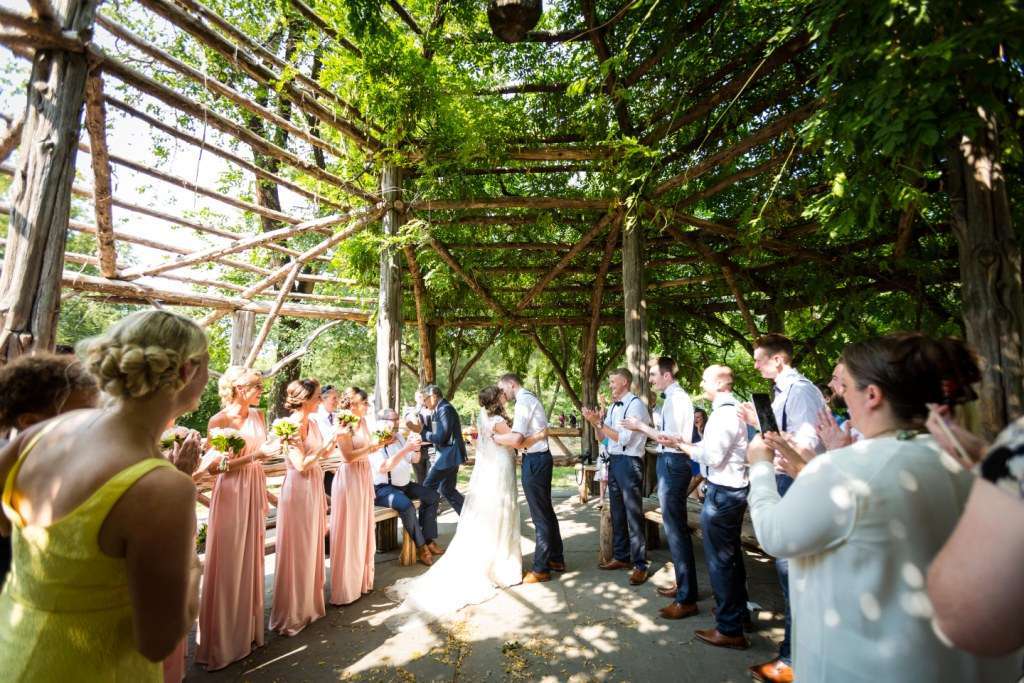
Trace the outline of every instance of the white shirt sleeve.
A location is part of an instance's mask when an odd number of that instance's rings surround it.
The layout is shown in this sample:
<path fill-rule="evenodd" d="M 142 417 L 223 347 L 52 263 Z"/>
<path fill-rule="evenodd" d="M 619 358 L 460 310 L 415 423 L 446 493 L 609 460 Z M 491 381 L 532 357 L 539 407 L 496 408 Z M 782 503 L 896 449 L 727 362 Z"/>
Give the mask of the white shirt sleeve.
<path fill-rule="evenodd" d="M 381 467 L 386 460 L 386 456 L 383 448 L 375 451 L 368 456 L 368 461 L 370 465 L 371 471 L 374 476 L 380 474 Z"/>
<path fill-rule="evenodd" d="M 524 396 L 523 400 L 517 400 L 516 403 L 511 431 L 518 433 L 525 437 L 530 436 L 529 425 L 530 420 L 534 407 L 534 397 Z"/>
<path fill-rule="evenodd" d="M 707 422 L 702 440 L 696 446 L 699 450 L 695 458 L 707 467 L 721 467 L 725 460 L 731 456 L 733 448 L 741 435 L 740 430 L 746 429 L 739 419 L 735 406 L 723 406 L 712 411 Z"/>
<path fill-rule="evenodd" d="M 859 496 L 854 490 L 849 479 L 830 463 L 824 460 L 810 462 L 793 483 L 784 497 L 779 496 L 772 462 L 757 462 L 750 467 L 750 492 L 748 497 L 755 534 L 763 549 L 774 557 L 791 558 L 818 553 L 841 544 L 852 532 L 857 516 Z"/>
<path fill-rule="evenodd" d="M 666 430 L 669 435 L 679 437 L 686 443 L 691 443 L 693 435 L 694 421 L 694 409 L 692 401 L 687 392 L 681 390 L 674 393 L 671 398 L 672 418 L 672 423 L 675 427 L 677 431 L 669 432 Z"/>
<path fill-rule="evenodd" d="M 803 381 L 794 384 L 790 389 L 785 405 L 786 431 L 792 434 L 799 445 L 817 452 L 821 451 L 821 442 L 818 436 L 816 427 L 818 415 L 824 404 L 821 394 L 814 385 Z"/>
<path fill-rule="evenodd" d="M 642 450 L 643 445 L 648 437 L 642 432 L 629 430 L 619 424 L 610 426 L 617 434 L 616 441 L 625 453 L 635 453 Z M 647 407 L 640 399 L 632 400 L 622 417 L 634 417 L 648 426 L 651 422 Z"/>

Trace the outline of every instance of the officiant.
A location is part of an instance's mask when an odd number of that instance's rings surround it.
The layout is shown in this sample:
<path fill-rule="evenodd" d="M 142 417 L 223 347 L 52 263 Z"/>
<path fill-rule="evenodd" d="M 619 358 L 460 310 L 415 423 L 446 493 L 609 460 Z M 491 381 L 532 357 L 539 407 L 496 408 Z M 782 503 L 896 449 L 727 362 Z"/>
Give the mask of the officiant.
<path fill-rule="evenodd" d="M 422 389 L 424 405 L 432 412 L 430 423 L 421 432 L 422 441 L 431 443 L 437 451 L 437 458 L 423 483 L 427 487 L 435 490 L 447 500 L 457 514 L 461 514 L 464 498 L 456 487 L 459 467 L 468 459 L 459 416 L 454 406 L 444 398 L 439 387 L 435 385 L 427 385 Z"/>
<path fill-rule="evenodd" d="M 411 535 L 417 547 L 418 560 L 429 567 L 433 562 L 433 556 L 443 554 L 443 549 L 435 543 L 438 533 L 436 520 L 439 497 L 438 493 L 412 480 L 413 465 L 421 458 L 419 436 L 413 433 L 407 442 L 397 432 L 399 417 L 395 410 L 386 407 L 378 413 L 376 431 L 385 430 L 394 435 L 395 439 L 369 456 L 375 492 L 375 506 L 394 508 L 401 518 L 403 526 Z M 419 500 L 420 505 L 418 513 L 412 501 Z"/>

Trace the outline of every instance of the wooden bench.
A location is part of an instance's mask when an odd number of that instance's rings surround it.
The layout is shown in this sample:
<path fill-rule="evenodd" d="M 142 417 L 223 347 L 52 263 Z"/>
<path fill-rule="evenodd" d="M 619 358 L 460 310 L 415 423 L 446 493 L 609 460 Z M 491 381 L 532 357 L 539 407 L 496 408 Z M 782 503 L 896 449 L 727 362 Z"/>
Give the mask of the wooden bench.
<path fill-rule="evenodd" d="M 659 526 L 663 524 L 663 518 L 660 506 L 655 499 L 644 498 L 644 516 L 647 528 L 648 547 L 658 548 L 660 541 L 659 532 Z M 764 552 L 756 538 L 748 510 L 745 514 L 741 532 L 741 544 L 746 548 L 760 552 Z M 694 498 L 687 498 L 687 505 L 688 511 L 687 518 L 688 526 L 700 535 L 700 518 L 702 503 Z M 652 535 L 655 540 L 655 545 L 651 543 Z"/>
<path fill-rule="evenodd" d="M 581 504 L 586 504 L 592 495 L 599 495 L 599 482 L 594 481 L 597 469 L 596 465 L 585 465 L 582 463 L 576 463 L 575 468 L 577 481 L 579 481 L 579 495 Z"/>
<path fill-rule="evenodd" d="M 397 532 L 399 516 L 398 512 L 393 508 L 376 506 L 374 512 L 377 552 L 388 552 L 398 547 Z M 416 552 L 416 546 L 410 531 L 403 526 L 403 537 L 399 559 L 399 565 L 404 566 L 410 566 L 416 563 L 417 559 Z M 419 500 L 412 500 L 413 505 L 418 509 L 420 504 Z"/>

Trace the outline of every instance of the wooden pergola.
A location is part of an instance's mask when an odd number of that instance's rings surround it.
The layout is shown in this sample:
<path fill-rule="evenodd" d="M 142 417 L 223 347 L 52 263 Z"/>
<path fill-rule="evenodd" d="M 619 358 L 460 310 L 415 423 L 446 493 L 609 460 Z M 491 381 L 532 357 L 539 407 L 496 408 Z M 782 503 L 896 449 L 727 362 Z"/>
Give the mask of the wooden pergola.
<path fill-rule="evenodd" d="M 584 179 L 638 165 L 627 145 L 561 132 L 513 142 L 485 159 L 461 162 L 412 138 L 397 149 L 385 146 L 383 127 L 319 80 L 319 61 L 270 49 L 199 0 L 136 0 L 145 13 L 225 63 L 224 75 L 205 72 L 132 31 L 90 0 L 31 0 L 31 14 L 0 10 L 0 43 L 33 65 L 24 115 L 9 122 L 0 142 L 0 163 L 20 147 L 17 166 L 0 166 L 15 182 L 6 211 L 11 216 L 0 288 L 0 355 L 5 358 L 52 345 L 62 289 L 119 301 L 210 308 L 203 324 L 234 315 L 232 362 L 252 364 L 278 318 L 291 317 L 377 325 L 376 403 L 398 407 L 402 324 L 417 325 L 421 380 L 435 381 L 434 335 L 440 327 L 508 329 L 527 336 L 548 359 L 574 404 L 594 404 L 603 367 L 596 348 L 602 326 L 622 326 L 625 358 L 645 397 L 649 315 L 700 315 L 724 337 L 743 342 L 780 327 L 785 311 L 821 305 L 822 298 L 803 295 L 798 284 L 824 270 L 843 281 L 829 296 L 842 297 L 847 291 L 903 292 L 946 314 L 929 289 L 962 281 L 967 336 L 987 361 L 982 421 L 989 432 L 1022 411 L 1020 255 L 1013 248 L 979 265 L 974 252 L 1009 235 L 1009 217 L 985 186 L 984 155 L 963 153 L 975 172 L 963 174 L 953 225 L 961 251 L 935 255 L 934 278 L 904 277 L 898 262 L 918 239 L 912 210 L 898 217 L 889 233 L 858 240 L 836 239 L 815 222 L 800 220 L 766 228 L 753 243 L 736 216 L 708 216 L 701 203 L 727 192 L 770 213 L 782 205 L 786 216 L 829 188 L 788 178 L 790 190 L 766 198 L 749 196 L 749 182 L 765 176 L 779 183 L 804 150 L 795 129 L 829 103 L 805 86 L 806 62 L 814 59 L 815 42 L 802 31 L 781 42 L 756 44 L 679 82 L 657 68 L 683 42 L 709 31 L 728 3 L 712 0 L 686 5 L 651 53 L 622 55 L 613 50 L 612 33 L 633 23 L 630 0 L 602 14 L 591 0 L 581 0 L 578 24 L 528 33 L 525 41 L 586 54 L 604 68 L 598 94 L 608 98 L 619 141 L 634 141 L 658 153 L 642 161 L 645 180 L 615 193 L 588 196 Z M 112 110 L 184 145 L 198 147 L 257 182 L 254 202 L 108 151 Z M 179 188 L 260 220 L 260 231 L 232 230 L 142 204 L 112 191 L 111 169 Z M 396 239 L 413 220 L 418 239 L 381 248 L 378 291 L 363 291 L 328 268 L 340 244 L 370 227 Z M 424 270 L 438 261 L 472 294 L 476 312 L 433 316 Z M 582 390 L 572 387 L 563 364 L 538 333 L 547 325 L 583 329 Z M 360 47 L 304 0 L 286 0 L 325 46 L 361 60 Z M 202 234 L 213 246 L 193 251 L 169 240 L 115 228 L 114 213 Z M 525 81 L 496 85 L 482 82 L 472 97 L 558 100 L 571 84 Z M 466 196 L 457 180 L 544 178 L 550 194 Z M 220 147 L 114 93 L 115 83 L 180 116 L 193 119 L 239 143 Z M 395 0 L 385 7 L 415 37 L 438 32 L 444 24 L 443 2 L 427 27 Z M 416 185 L 426 166 L 441 163 L 452 178 L 450 195 L 423 196 Z M 233 118 L 153 77 L 152 70 L 168 72 L 240 113 Z M 143 266 L 118 263 L 118 243 L 165 251 L 167 260 Z M 572 237 L 557 242 L 523 239 L 523 231 L 543 222 Z M 275 89 L 288 111 L 266 107 L 237 84 Z M 73 253 L 64 248 L 69 232 L 95 235 L 98 253 Z M 289 215 L 275 202 L 280 189 L 308 201 L 308 215 Z M 187 272 L 203 263 L 244 275 L 245 284 Z M 92 199 L 92 223 L 69 219 L 72 197 Z M 75 183 L 77 152 L 88 152 L 93 185 Z M 639 115 L 627 96 L 648 91 L 661 95 Z M 1009 319 L 989 320 L 983 311 L 992 302 L 1006 302 Z M 360 160 L 368 173 L 357 179 L 337 170 Z M 403 321 L 402 300 L 409 292 L 417 315 Z M 268 254 L 267 266 L 239 258 L 255 250 Z M 743 328 L 733 328 L 717 314 L 738 312 Z M 66 263 L 94 267 L 96 275 L 66 269 Z M 100 46 L 100 35 L 117 42 L 118 52 Z M 466 265 L 470 254 L 486 256 L 484 264 Z M 432 43 L 424 39 L 423 59 L 433 58 Z M 274 138 L 271 129 L 287 132 L 287 145 Z M 493 50 L 514 49 L 494 41 Z"/>

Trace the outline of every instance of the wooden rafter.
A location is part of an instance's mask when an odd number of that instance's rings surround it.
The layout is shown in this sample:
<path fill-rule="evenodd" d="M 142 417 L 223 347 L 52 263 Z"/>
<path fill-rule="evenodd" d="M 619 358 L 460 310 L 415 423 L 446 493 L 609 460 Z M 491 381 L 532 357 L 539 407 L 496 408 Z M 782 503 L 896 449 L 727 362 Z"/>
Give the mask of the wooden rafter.
<path fill-rule="evenodd" d="M 410 244 L 404 244 L 403 252 L 412 285 L 416 314 L 417 328 L 420 350 L 420 365 L 424 370 L 424 374 L 429 377 L 436 377 L 430 352 L 430 338 L 427 320 L 426 288 L 421 269 L 417 261 L 414 247 Z"/>
<path fill-rule="evenodd" d="M 507 319 L 512 317 L 509 311 L 491 295 L 492 294 L 468 272 L 462 266 L 454 257 L 445 245 L 428 233 L 425 239 L 429 245 L 436 253 L 480 298 L 485 303 L 500 316 Z"/>
<path fill-rule="evenodd" d="M 695 34 L 702 29 L 707 22 L 716 15 L 727 0 L 714 0 L 682 27 L 673 26 L 665 31 L 660 45 L 656 48 L 628 74 L 622 80 L 622 84 L 627 88 L 632 87 L 646 74 L 665 57 L 670 54 L 681 44 L 685 43 L 685 38 Z"/>
<path fill-rule="evenodd" d="M 106 113 L 103 97 L 103 80 L 100 70 L 94 70 L 87 76 L 85 91 L 85 123 L 89 134 L 93 175 L 94 205 L 97 231 L 96 236 L 100 258 L 100 270 L 103 277 L 112 278 L 117 275 L 117 267 L 112 214 L 112 188 L 109 155 L 106 137 Z"/>
<path fill-rule="evenodd" d="M 527 329 L 526 335 L 532 339 L 537 347 L 549 362 L 567 395 L 578 410 L 582 408 L 582 402 L 569 380 L 565 369 L 553 353 L 543 342 L 538 332 L 531 327 Z"/>
<path fill-rule="evenodd" d="M 0 140 L 0 162 L 5 161 L 17 147 L 20 142 L 25 120 L 25 113 L 23 110 L 8 126 Z"/>
<path fill-rule="evenodd" d="M 289 3 L 304 17 L 342 47 L 353 54 L 358 57 L 362 57 L 362 53 L 357 46 L 340 34 L 315 12 L 315 10 L 301 0 L 288 0 Z"/>
<path fill-rule="evenodd" d="M 584 211 L 595 211 L 608 210 L 615 201 L 611 199 L 604 199 L 561 197 L 489 197 L 482 198 L 455 200 L 420 200 L 411 203 L 408 208 L 413 211 L 438 211 L 472 209 L 498 209 L 521 208 L 548 209 L 562 209 Z"/>
<path fill-rule="evenodd" d="M 618 81 L 614 67 L 608 62 L 612 57 L 605 38 L 605 33 L 608 29 L 607 24 L 599 24 L 594 5 L 594 0 L 582 0 L 582 7 L 588 30 L 589 39 L 595 51 L 601 70 L 605 73 L 604 84 L 605 91 L 611 100 L 621 135 L 633 135 L 634 128 L 627 104 L 619 91 Z M 633 3 L 627 1 L 627 7 Z"/>
<path fill-rule="evenodd" d="M 296 260 L 292 266 L 278 294 L 269 311 L 244 363 L 244 367 L 251 368 L 259 354 L 288 295 L 294 286 L 297 276 L 305 264 L 302 260 Z"/>

